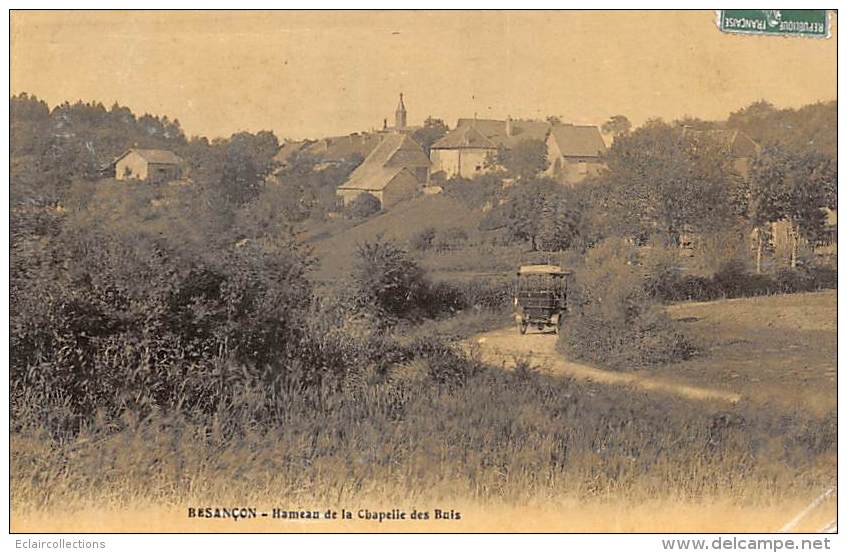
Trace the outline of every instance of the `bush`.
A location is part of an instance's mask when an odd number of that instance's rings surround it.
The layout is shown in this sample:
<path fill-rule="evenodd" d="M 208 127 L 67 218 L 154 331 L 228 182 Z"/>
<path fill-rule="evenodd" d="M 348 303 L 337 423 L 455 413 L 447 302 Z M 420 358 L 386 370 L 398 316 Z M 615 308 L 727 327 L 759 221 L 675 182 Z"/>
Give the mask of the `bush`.
<path fill-rule="evenodd" d="M 450 227 L 438 233 L 433 244 L 436 250 L 440 252 L 448 251 L 459 247 L 468 241 L 468 236 L 466 231 L 459 227 Z"/>
<path fill-rule="evenodd" d="M 775 287 L 779 292 L 786 293 L 791 293 L 813 291 L 830 288 L 831 289 L 837 288 L 837 272 L 834 268 L 823 266 L 804 266 L 793 269 L 789 268 L 781 269 L 774 277 Z"/>
<path fill-rule="evenodd" d="M 427 370 L 427 376 L 435 383 L 449 387 L 458 387 L 462 386 L 485 370 L 485 366 L 477 358 L 468 355 L 461 351 L 456 346 L 446 345 L 439 337 L 425 336 L 414 341 L 410 347 L 415 357 L 424 360 Z"/>
<path fill-rule="evenodd" d="M 381 211 L 382 205 L 379 199 L 370 193 L 364 192 L 357 196 L 345 206 L 344 213 L 351 218 L 367 218 Z"/>
<path fill-rule="evenodd" d="M 423 315 L 429 318 L 435 318 L 447 314 L 453 314 L 470 306 L 469 300 L 460 288 L 450 283 L 439 281 L 440 282 L 429 283 L 428 282 L 419 306 Z"/>
<path fill-rule="evenodd" d="M 463 300 L 464 305 L 478 309 L 497 310 L 502 309 L 506 306 L 510 305 L 512 298 L 512 282 L 506 279 L 482 278 L 476 278 L 467 280 L 454 283 L 453 286 L 459 293 Z"/>
<path fill-rule="evenodd" d="M 772 279 L 765 275 L 748 272 L 744 263 L 736 260 L 731 260 L 722 265 L 712 278 L 715 290 L 724 297 L 730 298 L 739 297 L 746 297 L 770 294 L 775 291 Z"/>
<path fill-rule="evenodd" d="M 479 209 L 495 200 L 502 188 L 502 176 L 491 173 L 485 173 L 469 179 L 461 177 L 452 177 L 445 182 L 443 187 L 446 195 L 457 199 L 471 209 Z"/>
<path fill-rule="evenodd" d="M 425 228 L 413 234 L 409 241 L 410 248 L 417 251 L 427 251 L 433 246 L 433 242 L 436 236 L 436 231 L 434 227 L 425 227 Z"/>
<path fill-rule="evenodd" d="M 428 283 L 421 268 L 411 259 L 406 251 L 393 242 L 384 240 L 380 237 L 373 242 L 367 242 L 359 245 L 355 263 L 353 281 L 357 305 L 361 309 L 374 311 L 377 316 L 388 322 L 403 318 L 414 318 L 427 298 Z"/>
<path fill-rule="evenodd" d="M 51 418 L 50 409 L 59 405 L 68 416 L 50 423 L 55 431 L 75 430 L 99 412 L 110 416 L 128 408 L 140 412 L 179 410 L 197 416 L 212 414 L 247 387 L 256 386 L 268 390 L 271 399 L 275 388 L 308 386 L 335 378 L 344 368 L 335 349 L 316 341 L 305 329 L 314 298 L 306 274 L 310 261 L 297 242 L 278 225 L 248 235 L 245 225 L 227 226 L 227 216 L 216 217 L 212 212 L 192 211 L 191 224 L 205 232 L 183 232 L 186 225 L 180 196 L 163 196 L 170 189 L 150 187 L 124 189 L 119 196 L 104 186 L 94 192 L 99 200 L 70 205 L 59 230 L 43 246 L 38 257 L 30 254 L 26 272 L 14 273 L 10 377 L 15 414 L 36 404 L 45 418 Z"/>
<path fill-rule="evenodd" d="M 793 269 L 789 268 L 782 269 L 774 275 L 753 273 L 747 270 L 746 265 L 737 261 L 731 261 L 723 264 L 717 272 L 710 277 L 692 275 L 682 276 L 678 273 L 658 271 L 651 274 L 647 284 L 647 289 L 651 296 L 661 301 L 668 302 L 693 300 L 700 301 L 707 301 L 728 298 L 750 297 L 782 293 L 810 292 L 837 287 L 837 270 L 823 266 L 802 266 Z"/>
<path fill-rule="evenodd" d="M 574 282 L 569 291 L 569 314 L 565 319 L 558 346 L 574 357 L 617 369 L 636 368 L 667 363 L 687 358 L 693 354 L 693 348 L 685 336 L 676 329 L 672 320 L 661 311 L 647 291 L 644 276 L 637 262 L 637 251 L 620 240 L 608 240 L 589 250 L 582 267 L 577 270 Z"/>

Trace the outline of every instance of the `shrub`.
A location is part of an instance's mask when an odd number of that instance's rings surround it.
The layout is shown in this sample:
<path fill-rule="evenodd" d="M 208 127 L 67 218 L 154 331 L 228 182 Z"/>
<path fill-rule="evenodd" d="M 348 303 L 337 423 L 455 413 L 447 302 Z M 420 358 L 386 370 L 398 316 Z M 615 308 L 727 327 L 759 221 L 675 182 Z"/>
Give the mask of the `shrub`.
<path fill-rule="evenodd" d="M 451 250 L 457 248 L 466 242 L 467 242 L 468 238 L 467 232 L 463 229 L 459 227 L 450 227 L 438 233 L 433 244 L 436 250 L 441 252 Z"/>
<path fill-rule="evenodd" d="M 21 397 L 37 398 L 46 417 L 50 406 L 59 401 L 70 414 L 60 425 L 62 430 L 77 428 L 99 411 L 112 415 L 130 407 L 143 413 L 155 409 L 211 414 L 237 394 L 235 383 L 261 383 L 270 389 L 303 377 L 315 382 L 335 368 L 332 351 L 318 350 L 327 360 L 306 357 L 314 351 L 304 330 L 304 315 L 311 307 L 311 287 L 304 274 L 310 262 L 295 242 L 277 237 L 272 241 L 207 238 L 205 250 L 186 243 L 176 247 L 177 235 L 150 237 L 122 220 L 116 228 L 88 222 L 88 230 L 79 232 L 68 226 L 50 243 L 49 263 L 16 284 L 11 339 L 12 348 L 11 381 L 14 413 L 23 407 Z M 297 367 L 313 369 L 308 375 Z"/>
<path fill-rule="evenodd" d="M 666 299 L 676 299 L 682 278 L 679 256 L 675 248 L 659 247 L 652 247 L 643 257 L 642 263 L 647 273 L 646 289 L 651 297 Z"/>
<path fill-rule="evenodd" d="M 381 211 L 382 205 L 379 199 L 375 196 L 367 192 L 363 192 L 357 196 L 345 206 L 344 211 L 347 216 L 353 218 L 367 218 Z"/>
<path fill-rule="evenodd" d="M 637 262 L 637 251 L 620 240 L 608 240 L 589 250 L 582 267 L 576 271 L 575 280 L 569 291 L 569 316 L 565 319 L 558 347 L 577 358 L 619 369 L 640 367 L 667 363 L 689 357 L 694 352 L 691 344 L 675 327 L 673 321 L 662 312 L 646 290 L 643 272 Z"/>
<path fill-rule="evenodd" d="M 692 275 L 681 275 L 680 271 L 667 266 L 655 265 L 648 267 L 648 277 L 646 288 L 651 297 L 666 302 L 693 300 L 708 301 L 725 298 L 749 297 L 781 293 L 808 292 L 837 287 L 837 271 L 829 266 L 803 265 L 793 269 L 789 268 L 781 269 L 775 274 L 755 274 L 749 270 L 747 264 L 739 260 L 732 259 L 723 263 L 711 277 Z"/>
<path fill-rule="evenodd" d="M 512 282 L 506 279 L 480 278 L 475 278 L 454 283 L 453 285 L 459 292 L 463 299 L 463 303 L 468 307 L 473 307 L 479 309 L 498 310 L 510 305 L 512 297 Z"/>
<path fill-rule="evenodd" d="M 427 284 L 419 306 L 425 316 L 433 318 L 446 314 L 452 314 L 473 304 L 469 303 L 469 299 L 463 292 L 463 290 L 453 284 L 442 281 Z"/>
<path fill-rule="evenodd" d="M 736 260 L 731 260 L 722 265 L 712 278 L 715 290 L 724 297 L 730 298 L 763 295 L 775 292 L 773 282 L 767 275 L 750 273 L 743 262 Z"/>
<path fill-rule="evenodd" d="M 502 176 L 492 173 L 485 173 L 470 179 L 459 177 L 452 177 L 445 182 L 443 187 L 445 194 L 457 199 L 471 209 L 480 209 L 485 205 L 494 201 L 502 187 Z"/>
<path fill-rule="evenodd" d="M 834 268 L 823 266 L 810 266 L 804 265 L 794 269 L 788 268 L 782 269 L 775 274 L 774 281 L 774 286 L 779 292 L 786 293 L 791 293 L 813 291 L 829 288 L 837 288 L 837 272 Z"/>
<path fill-rule="evenodd" d="M 428 285 L 422 269 L 411 259 L 406 251 L 393 242 L 384 240 L 380 237 L 373 242 L 367 242 L 359 245 L 355 263 L 353 281 L 357 304 L 360 309 L 372 310 L 380 317 L 390 321 L 402 318 L 410 318 L 416 315 L 422 301 L 426 299 Z"/>
<path fill-rule="evenodd" d="M 435 228 L 430 226 L 424 228 L 412 235 L 409 241 L 409 245 L 411 249 L 419 251 L 425 251 L 430 249 L 436 236 L 436 232 Z"/>
<path fill-rule="evenodd" d="M 414 356 L 425 361 L 428 377 L 437 384 L 452 387 L 462 386 L 485 370 L 484 364 L 478 359 L 461 351 L 455 346 L 446 344 L 436 336 L 424 336 L 414 341 L 410 348 Z"/>

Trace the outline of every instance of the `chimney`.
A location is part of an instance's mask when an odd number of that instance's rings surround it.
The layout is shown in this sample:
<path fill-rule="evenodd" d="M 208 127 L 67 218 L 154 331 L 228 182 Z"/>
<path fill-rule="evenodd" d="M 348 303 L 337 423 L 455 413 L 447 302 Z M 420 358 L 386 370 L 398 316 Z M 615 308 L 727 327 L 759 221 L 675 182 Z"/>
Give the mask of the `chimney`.
<path fill-rule="evenodd" d="M 510 115 L 508 115 L 505 122 L 505 132 L 507 137 L 511 137 L 513 134 L 513 124 L 512 119 Z"/>

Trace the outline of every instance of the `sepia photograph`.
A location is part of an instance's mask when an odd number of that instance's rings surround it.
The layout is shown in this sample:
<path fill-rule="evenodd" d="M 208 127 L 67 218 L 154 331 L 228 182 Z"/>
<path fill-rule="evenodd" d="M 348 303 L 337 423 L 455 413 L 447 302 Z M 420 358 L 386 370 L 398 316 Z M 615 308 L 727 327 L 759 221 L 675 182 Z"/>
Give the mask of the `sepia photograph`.
<path fill-rule="evenodd" d="M 85 549 L 107 548 L 96 534 L 502 533 L 659 534 L 654 550 L 828 550 L 837 527 L 838 392 L 837 387 L 837 10 L 10 10 L 9 14 L 8 281 L 9 533 L 29 535 L 16 548 L 77 548 L 65 534 L 85 534 Z M 765 546 L 749 535 L 771 534 Z"/>

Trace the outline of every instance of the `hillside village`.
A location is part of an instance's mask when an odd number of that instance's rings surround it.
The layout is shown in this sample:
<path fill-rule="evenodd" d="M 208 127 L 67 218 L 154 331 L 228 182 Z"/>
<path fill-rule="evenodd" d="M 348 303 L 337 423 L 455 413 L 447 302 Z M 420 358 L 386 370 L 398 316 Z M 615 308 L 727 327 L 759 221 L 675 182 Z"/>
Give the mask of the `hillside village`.
<path fill-rule="evenodd" d="M 422 125 L 410 125 L 406 102 L 401 92 L 392 123 L 384 118 L 381 129 L 311 140 L 282 141 L 269 161 L 273 166 L 265 178 L 268 185 L 286 187 L 296 164 L 305 160 L 314 174 L 340 172 L 334 187 L 334 201 L 324 200 L 327 215 L 333 217 L 354 211 L 369 216 L 377 212 L 388 213 L 399 204 L 405 204 L 418 197 L 442 194 L 462 182 L 498 175 L 504 187 L 512 183 L 518 175 L 503 166 L 510 153 L 532 156 L 534 152 L 520 151 L 535 146 L 540 162 L 534 174 L 566 189 L 600 177 L 607 169 L 608 147 L 599 126 L 564 123 L 556 116 L 544 120 L 459 118 L 452 128 L 431 117 Z M 751 168 L 762 152 L 762 146 L 741 129 L 728 129 L 693 121 L 681 125 L 680 136 L 686 143 L 712 150 L 725 161 L 728 174 L 744 182 L 749 181 Z M 99 168 L 99 174 L 121 180 L 158 182 L 179 181 L 192 182 L 191 170 L 183 159 L 170 150 L 130 148 Z M 757 271 L 761 271 L 762 256 L 769 251 L 787 251 L 793 265 L 800 250 L 809 247 L 808 237 L 798 234 L 796 227 L 784 220 L 769 221 L 767 232 L 755 227 L 748 238 L 751 254 L 756 260 Z M 817 232 L 818 242 L 812 249 L 833 256 L 837 219 L 836 210 L 823 207 L 823 228 Z M 695 248 L 702 234 L 688 225 L 679 229 L 678 245 L 689 250 Z M 399 232 L 386 222 L 383 229 L 407 242 L 414 237 L 409 232 L 422 232 L 427 229 L 405 227 L 406 232 Z M 319 246 L 319 251 L 327 252 L 323 265 L 332 267 L 340 254 L 328 254 L 328 248 L 339 246 L 331 240 Z M 360 228 L 338 233 L 367 239 L 369 224 Z M 448 224 L 444 232 L 466 234 L 477 230 Z M 459 219 L 481 223 L 479 213 L 468 212 Z M 324 231 L 306 226 L 307 238 Z M 341 260 L 350 252 L 352 245 L 342 246 Z M 339 268 L 318 273 L 338 275 Z M 437 214 L 432 222 L 438 226 Z"/>
<path fill-rule="evenodd" d="M 454 128 L 430 145 L 428 154 L 411 136 L 423 127 L 407 125 L 407 110 L 401 93 L 394 115 L 394 125 L 389 127 L 386 118 L 381 131 L 360 133 L 311 141 L 284 142 L 275 160 L 284 168 L 292 157 L 298 155 L 314 155 L 325 167 L 353 156 L 361 156 L 364 161 L 347 183 L 340 185 L 337 193 L 346 206 L 360 193 L 367 193 L 379 198 L 381 207 L 386 208 L 419 192 L 436 193 L 440 190 L 436 184 L 453 177 L 471 178 L 497 169 L 490 161 L 502 149 L 508 150 L 527 140 L 545 142 L 549 167 L 543 172 L 562 184 L 574 185 L 590 175 L 596 175 L 603 166 L 602 157 L 606 149 L 599 127 L 507 118 L 501 121 L 488 119 L 460 118 Z"/>

